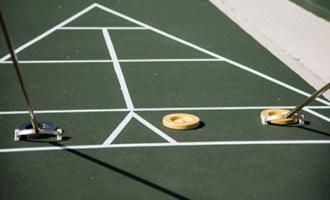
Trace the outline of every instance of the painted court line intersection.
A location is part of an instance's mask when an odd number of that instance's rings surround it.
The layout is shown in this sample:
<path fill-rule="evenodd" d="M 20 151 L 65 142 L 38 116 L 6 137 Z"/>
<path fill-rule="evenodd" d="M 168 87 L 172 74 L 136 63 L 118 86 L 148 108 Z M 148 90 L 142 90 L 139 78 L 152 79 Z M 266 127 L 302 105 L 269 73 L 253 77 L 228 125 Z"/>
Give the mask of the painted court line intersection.
<path fill-rule="evenodd" d="M 105 148 L 118 148 L 141 147 L 158 147 L 181 146 L 199 146 L 222 145 L 256 145 L 263 144 L 267 145 L 284 144 L 329 144 L 330 140 L 310 140 L 266 141 L 225 141 L 203 142 L 178 142 L 164 133 L 133 111 L 159 111 L 182 110 L 203 110 L 258 109 L 262 109 L 266 107 L 218 107 L 174 108 L 134 108 L 123 73 L 120 66 L 120 62 L 203 62 L 224 61 L 238 68 L 279 85 L 304 96 L 310 96 L 310 94 L 265 74 L 229 59 L 182 39 L 139 21 L 128 16 L 96 3 L 94 3 L 81 11 L 33 39 L 17 48 L 14 52 L 18 53 L 51 34 L 57 30 L 101 30 L 112 60 L 53 60 L 19 61 L 19 63 L 26 64 L 51 63 L 112 63 L 119 81 L 126 104 L 127 108 L 109 109 L 79 110 L 55 111 L 36 111 L 36 113 L 60 113 L 103 112 L 129 112 L 123 120 L 104 142 L 102 145 L 76 145 L 65 147 L 40 147 L 4 149 L 0 149 L 0 153 L 10 152 L 31 151 L 60 150 L 64 148 L 82 149 Z M 192 58 L 182 59 L 128 59 L 118 60 L 110 35 L 109 30 L 149 30 L 199 51 L 214 58 L 204 59 L 196 59 Z M 126 126 L 132 118 L 136 118 L 141 123 L 169 142 L 167 143 L 125 144 L 111 144 L 114 140 Z M 65 25 L 78 18 L 94 8 L 98 8 L 109 13 L 131 22 L 135 23 L 138 27 L 65 27 Z M 330 122 L 329 118 L 310 109 L 315 109 L 328 108 L 330 104 L 328 101 L 319 98 L 316 100 L 328 106 L 313 106 L 307 107 L 303 110 L 328 122 Z M 2 111 L 0 115 L 19 114 L 25 114 L 25 111 Z M 7 60 L 11 56 L 7 55 L 0 59 L 0 64 L 6 64 L 12 62 Z M 293 106 L 286 106 L 291 108 Z"/>

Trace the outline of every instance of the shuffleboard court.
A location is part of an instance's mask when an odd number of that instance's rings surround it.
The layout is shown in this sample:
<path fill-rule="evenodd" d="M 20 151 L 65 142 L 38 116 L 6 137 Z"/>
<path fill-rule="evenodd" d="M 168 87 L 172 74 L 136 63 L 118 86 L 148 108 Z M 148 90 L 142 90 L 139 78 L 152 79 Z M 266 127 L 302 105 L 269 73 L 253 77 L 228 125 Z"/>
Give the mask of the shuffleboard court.
<path fill-rule="evenodd" d="M 328 169 L 330 162 L 328 154 L 330 147 L 330 102 L 321 96 L 301 111 L 306 121 L 303 126 L 264 126 L 260 120 L 260 111 L 271 108 L 292 109 L 315 91 L 312 87 L 243 31 L 210 3 L 202 0 L 186 1 L 177 0 L 163 1 L 159 0 L 125 1 L 87 1 L 72 2 L 62 1 L 52 2 L 44 1 L 22 2 L 13 0 L 0 2 L 9 28 L 19 61 L 20 66 L 37 118 L 42 121 L 50 121 L 60 126 L 64 131 L 64 140 L 47 139 L 14 141 L 14 129 L 29 119 L 10 56 L 5 48 L 0 48 L 0 126 L 1 130 L 0 149 L 0 199 L 107 199 L 289 199 L 329 199 L 330 173 Z M 197 129 L 181 131 L 165 128 L 162 123 L 163 116 L 176 112 L 192 113 L 201 119 L 201 124 Z M 5 46 L 4 38 L 0 38 L 1 46 Z"/>

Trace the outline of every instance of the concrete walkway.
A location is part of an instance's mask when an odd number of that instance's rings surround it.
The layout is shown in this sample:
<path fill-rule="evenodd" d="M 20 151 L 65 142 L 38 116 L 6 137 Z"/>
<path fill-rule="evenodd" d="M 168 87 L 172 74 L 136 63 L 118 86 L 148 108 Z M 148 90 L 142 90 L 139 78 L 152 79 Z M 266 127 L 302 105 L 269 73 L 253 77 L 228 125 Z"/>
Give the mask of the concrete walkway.
<path fill-rule="evenodd" d="M 330 81 L 330 23 L 305 10 L 293 3 L 287 0 L 243 0 L 210 0 L 213 4 L 229 17 L 249 34 L 305 80 L 317 90 Z M 324 94 L 330 101 L 330 90 Z"/>

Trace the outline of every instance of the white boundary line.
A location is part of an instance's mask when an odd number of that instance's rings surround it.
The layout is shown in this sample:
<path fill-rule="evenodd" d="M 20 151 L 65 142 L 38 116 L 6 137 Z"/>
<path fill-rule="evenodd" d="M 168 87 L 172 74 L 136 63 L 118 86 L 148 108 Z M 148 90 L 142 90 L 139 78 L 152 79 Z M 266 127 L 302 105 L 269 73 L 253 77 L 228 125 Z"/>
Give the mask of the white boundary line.
<path fill-rule="evenodd" d="M 127 63 L 131 62 L 135 63 L 142 62 L 218 62 L 223 61 L 222 59 L 212 58 L 195 58 L 197 59 L 189 58 L 181 58 L 183 59 L 177 58 L 169 58 L 165 59 L 120 59 L 119 62 L 125 62 Z"/>
<path fill-rule="evenodd" d="M 17 62 L 20 64 L 42 64 L 63 63 L 110 63 L 113 61 L 111 60 L 22 60 Z M 12 64 L 12 61 L 3 61 L 5 62 L 1 62 L 0 64 Z"/>
<path fill-rule="evenodd" d="M 116 54 L 110 35 L 107 29 L 102 29 L 102 32 L 110 55 L 113 61 L 113 65 L 118 79 L 120 84 L 123 95 L 128 109 L 131 111 L 134 109 L 134 106 L 130 96 L 126 82 L 122 71 Z"/>
<path fill-rule="evenodd" d="M 121 132 L 126 126 L 132 118 L 133 116 L 133 112 L 129 112 L 127 115 L 122 121 L 110 135 L 103 143 L 102 145 L 110 145 Z"/>
<path fill-rule="evenodd" d="M 67 19 L 50 29 L 38 36 L 26 43 L 18 47 L 15 51 L 16 54 L 20 52 L 26 48 L 37 42 L 42 39 L 54 32 L 59 28 L 66 25 L 67 24 L 76 19 L 87 12 L 96 7 L 96 4 L 94 3 L 74 15 Z M 10 58 L 10 54 L 8 54 L 6 55 L 0 59 L 0 62 L 2 62 L 9 58 Z"/>
<path fill-rule="evenodd" d="M 330 140 L 266 140 L 264 141 L 258 140 L 254 141 L 220 141 L 198 142 L 188 142 L 166 143 L 148 143 L 126 144 L 122 144 L 100 145 L 77 145 L 63 146 L 37 147 L 15 148 L 8 148 L 0 149 L 0 153 L 26 152 L 43 151 L 52 151 L 57 150 L 74 149 L 78 150 L 81 149 L 95 149 L 118 148 L 136 148 L 159 147 L 174 147 L 197 146 L 234 146 L 257 145 L 294 145 L 317 144 L 326 144 L 326 145 L 330 144 Z"/>
<path fill-rule="evenodd" d="M 61 27 L 57 29 L 60 30 L 101 30 L 105 28 L 105 29 L 110 30 L 148 30 L 147 28 L 143 27 Z"/>
<path fill-rule="evenodd" d="M 295 107 L 293 106 L 244 106 L 240 107 L 184 107 L 162 108 L 134 108 L 134 111 L 139 112 L 161 111 L 207 111 L 238 110 L 236 111 L 243 110 L 255 110 L 270 109 L 274 108 L 283 109 L 292 109 Z M 126 108 L 119 108 L 117 109 L 88 109 L 66 110 L 39 110 L 33 111 L 37 114 L 55 114 L 60 113 L 58 114 L 65 113 L 88 113 L 109 112 L 129 112 L 130 110 Z M 13 115 L 28 114 L 28 111 L 0 111 L 0 115 Z M 330 106 L 308 106 L 303 109 L 330 109 Z"/>
<path fill-rule="evenodd" d="M 223 60 L 215 58 L 208 58 L 202 59 L 204 58 L 199 59 L 191 58 L 184 58 L 180 59 L 176 58 L 167 58 L 165 59 L 118 59 L 119 63 L 127 63 L 154 62 L 218 62 L 223 61 Z M 22 61 L 17 61 L 21 64 L 38 64 L 57 63 L 110 63 L 113 61 L 111 60 L 20 60 Z M 5 61 L 0 63 L 1 64 L 12 64 L 12 61 Z"/>
<path fill-rule="evenodd" d="M 135 111 L 214 111 L 237 110 L 237 111 L 244 110 L 254 110 L 273 109 L 292 109 L 296 107 L 294 106 L 240 106 L 236 107 L 183 107 L 163 108 L 136 108 Z M 318 109 L 330 109 L 330 106 L 308 106 L 305 108 Z"/>
<path fill-rule="evenodd" d="M 129 110 L 125 108 L 119 108 L 117 109 L 85 109 L 67 110 L 35 110 L 34 113 L 37 114 L 54 114 L 71 113 L 92 113 L 111 112 L 128 112 Z M 2 111 L 1 110 L 0 115 L 13 115 L 28 114 L 28 111 Z"/>
<path fill-rule="evenodd" d="M 301 95 L 309 97 L 311 95 L 307 93 L 286 83 L 285 83 L 258 71 L 231 60 L 208 50 L 177 37 L 167 33 L 156 28 L 139 21 L 128 16 L 113 10 L 97 3 L 95 3 L 97 7 L 105 11 L 110 13 L 127 20 L 140 26 L 145 27 L 159 34 L 174 40 L 178 42 L 183 44 L 200 51 L 211 56 L 215 58 L 221 59 L 239 68 L 249 72 L 258 76 L 262 78 L 270 81 L 274 83 L 282 86 Z M 330 101 L 329 103 L 328 101 L 318 98 L 316 100 L 326 105 L 330 105 Z"/>
<path fill-rule="evenodd" d="M 325 116 L 310 109 L 305 107 L 305 108 L 302 109 L 306 111 L 306 112 L 310 112 L 309 113 L 314 115 L 315 116 L 319 117 L 319 118 L 324 120 L 328 122 L 330 122 L 330 118 L 329 118 Z"/>
<path fill-rule="evenodd" d="M 157 134 L 170 143 L 176 143 L 176 141 L 172 138 L 163 132 L 159 129 L 154 126 L 143 118 L 137 114 L 135 113 L 133 113 L 134 118 L 135 118 L 141 123 Z"/>

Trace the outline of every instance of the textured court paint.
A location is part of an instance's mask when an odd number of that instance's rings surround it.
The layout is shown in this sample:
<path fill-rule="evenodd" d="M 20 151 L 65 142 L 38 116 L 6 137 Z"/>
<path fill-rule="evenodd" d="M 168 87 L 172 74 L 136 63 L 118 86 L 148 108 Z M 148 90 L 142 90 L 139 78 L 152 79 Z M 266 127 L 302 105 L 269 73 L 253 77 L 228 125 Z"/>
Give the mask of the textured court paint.
<path fill-rule="evenodd" d="M 114 140 L 113 144 L 119 144 L 146 143 L 158 143 L 162 142 L 164 143 L 168 143 L 167 141 L 155 133 L 136 119 L 134 117 L 122 131 L 120 135 Z"/>
<path fill-rule="evenodd" d="M 21 69 L 33 106 L 36 110 L 53 109 L 73 109 L 83 108 L 87 109 L 100 108 L 125 108 L 125 104 L 115 72 L 110 63 L 104 63 L 102 64 L 53 64 L 21 65 Z M 1 110 L 25 109 L 25 105 L 21 97 L 21 92 L 17 84 L 16 78 L 11 65 L 1 65 L 0 82 L 1 93 L 0 106 Z"/>
<path fill-rule="evenodd" d="M 17 54 L 26 48 L 27 48 L 39 41 L 48 36 L 57 30 L 57 28 L 61 27 L 65 25 L 75 19 L 81 16 L 95 7 L 96 4 L 92 4 L 90 5 L 79 12 L 68 18 L 60 23 L 49 29 L 43 33 L 39 35 L 33 39 L 16 48 L 13 46 L 14 50 L 15 48 L 14 52 Z M 6 59 L 10 58 L 10 54 L 7 54 L 7 55 L 1 58 L 0 60 L 1 62 L 6 60 Z"/>
<path fill-rule="evenodd" d="M 106 146 L 111 144 L 118 136 L 130 121 L 132 119 L 133 115 L 134 114 L 130 111 L 126 116 L 116 127 L 109 135 L 106 140 L 101 144 L 105 146 Z"/>
<path fill-rule="evenodd" d="M 1 178 L 0 199 L 89 199 L 93 198 L 138 199 L 215 199 L 329 199 L 329 163 L 329 145 L 287 145 L 182 147 L 111 149 L 18 153 L 5 153 L 0 155 L 0 174 Z M 125 0 L 117 1 L 102 1 L 98 2 L 193 43 L 211 51 L 239 62 L 312 94 L 313 89 L 223 15 L 206 0 L 142 0 L 137 3 Z M 305 130 L 279 127 L 261 127 L 256 110 L 254 117 L 238 122 L 234 121 L 236 113 L 247 113 L 238 111 L 212 112 L 197 112 L 206 120 L 210 120 L 201 130 L 204 134 L 188 134 L 167 133 L 179 140 L 190 140 L 213 139 L 220 136 L 229 137 L 251 138 L 255 136 L 274 139 L 278 137 L 292 137 L 300 139 L 313 138 L 328 139 L 329 129 L 325 121 L 306 114 L 311 123 Z M 5 13 L 10 16 L 9 22 L 15 44 L 20 45 L 90 5 L 94 1 L 27 1 L 3 0 Z M 99 113 L 40 115 L 44 119 L 48 119 L 62 125 L 66 131 L 65 135 L 71 138 L 62 143 L 66 145 L 77 144 L 101 144 L 127 113 Z M 197 66 L 173 67 L 169 75 L 173 73 L 184 74 L 187 69 L 196 68 L 187 78 L 191 80 L 202 79 L 200 89 L 209 88 L 204 92 L 212 94 L 215 89 L 224 88 L 226 93 L 234 91 L 241 95 L 239 99 L 229 96 L 222 101 L 215 101 L 223 96 L 208 95 L 217 103 L 237 101 L 234 106 L 240 106 L 253 98 L 253 93 L 245 93 L 248 86 L 256 84 L 257 78 L 249 79 L 240 75 L 246 74 L 238 69 L 233 74 L 221 75 L 222 79 L 210 78 L 205 69 L 212 69 L 215 62 L 210 62 L 203 68 L 204 62 Z M 17 143 L 13 142 L 13 127 L 17 126 L 17 121 L 26 121 L 26 115 L 0 116 L 1 127 L 5 129 L 1 142 L 4 147 L 45 146 L 44 143 L 27 142 Z M 133 82 L 135 78 L 148 83 L 128 84 L 133 100 L 144 91 L 131 88 L 157 84 L 158 79 L 150 79 L 151 67 L 146 64 L 132 65 L 131 70 L 138 72 L 134 77 L 133 72 L 124 66 L 124 75 L 130 76 L 127 81 Z M 94 94 L 107 96 L 117 92 L 113 101 L 107 101 L 107 109 L 117 102 L 116 109 L 125 107 L 118 83 L 112 82 L 104 87 L 98 87 Z M 66 106 L 71 110 L 73 104 L 79 109 L 94 108 L 105 100 L 101 98 L 86 99 L 87 108 L 75 99 L 68 100 Z M 162 104 L 175 107 L 172 99 L 160 100 L 164 93 L 153 90 L 159 102 L 150 100 L 148 95 L 136 102 L 140 104 Z M 54 64 L 62 68 L 61 73 L 73 78 L 74 69 L 83 74 L 81 64 Z M 162 117 L 162 112 L 154 112 L 149 113 L 139 112 L 140 115 L 162 130 L 157 116 Z M 87 75 L 94 80 L 107 82 L 115 80 L 115 76 L 104 73 L 97 73 L 93 70 Z M 291 106 L 292 100 L 301 101 L 292 97 L 293 92 L 279 90 L 275 93 L 291 99 L 281 100 L 278 105 Z M 172 53 L 185 53 L 185 50 L 178 51 L 165 49 L 138 55 L 159 56 L 161 51 Z M 53 104 L 52 108 L 44 106 L 42 109 L 60 109 L 57 104 L 58 96 L 42 99 Z M 210 104 L 208 98 L 199 98 L 198 101 L 189 100 L 193 107 Z M 9 82 L 13 86 L 16 79 L 12 78 L 1 79 L 1 95 Z M 23 110 L 25 105 L 9 102 L 5 107 L 9 106 L 10 110 Z M 233 88 L 228 80 L 247 80 Z M 89 68 L 94 69 L 111 63 L 92 63 Z M 270 99 L 273 94 L 263 88 L 265 100 Z M 97 48 L 95 54 L 91 53 L 88 58 L 96 58 L 102 54 Z M 164 73 L 166 64 L 159 64 L 156 68 Z M 93 50 L 98 43 L 85 41 Z M 38 87 L 47 88 L 48 82 L 39 82 Z M 15 101 L 19 93 L 18 89 L 9 100 Z M 80 79 L 83 88 L 90 87 L 84 79 Z M 115 89 L 103 94 L 97 93 L 110 87 Z M 35 50 L 26 50 L 26 55 L 36 55 Z M 210 80 L 219 84 L 217 87 L 206 84 Z M 96 14 L 90 14 L 94 22 L 100 19 Z M 33 73 L 33 68 L 25 68 L 25 73 Z M 227 87 L 221 86 L 221 79 L 228 83 Z M 316 110 L 328 116 L 328 110 Z M 53 89 L 64 92 L 64 88 L 58 87 Z M 36 184 L 44 186 L 42 192 Z M 155 47 L 158 39 L 150 44 Z M 5 55 L 4 49 L 0 49 L 0 54 Z M 220 121 L 227 121 L 228 125 L 223 125 Z M 77 55 L 78 60 L 87 59 Z M 256 90 L 268 86 L 260 85 Z M 250 103 L 261 103 L 261 99 Z M 76 32 L 78 38 L 72 39 L 83 40 Z M 131 46 L 122 43 L 123 48 Z M 229 113 L 227 117 L 219 113 Z M 125 138 L 125 142 L 135 138 Z M 189 97 L 182 95 L 183 100 Z M 66 44 L 72 44 L 69 39 Z M 125 75 L 125 70 L 131 71 Z M 91 76 L 95 73 L 100 76 Z"/>
<path fill-rule="evenodd" d="M 123 31 L 119 32 L 117 31 L 112 31 L 111 36 L 113 38 L 113 42 L 117 49 L 116 49 L 119 59 L 156 58 L 205 58 L 213 58 L 206 54 L 189 47 L 188 47 L 173 40 L 165 37 L 157 33 L 148 30 L 142 31 Z"/>
<path fill-rule="evenodd" d="M 273 106 L 288 105 L 297 105 L 306 98 L 293 92 L 288 92 L 287 89 L 270 82 L 252 74 L 239 70 L 224 62 L 212 62 L 200 63 L 194 62 L 174 63 L 122 63 L 122 68 L 127 80 L 127 84 L 130 89 L 132 99 L 136 106 L 144 108 L 171 107 L 190 107 L 235 106 L 258 106 L 269 105 Z M 315 102 L 314 105 L 322 105 Z"/>
<path fill-rule="evenodd" d="M 15 154 L 16 159 L 12 159 L 13 154 L 3 154 L 0 158 L 1 163 L 10 161 L 10 165 L 2 166 L 0 173 L 3 182 L 7 182 L 0 189 L 1 198 L 22 199 L 46 199 L 75 199 L 106 198 L 117 197 L 127 199 L 174 199 L 172 193 L 183 196 L 189 199 L 216 199 L 221 198 L 232 199 L 270 199 L 274 198 L 278 199 L 290 196 L 290 199 L 325 199 L 329 194 L 328 170 L 329 158 L 322 155 L 329 151 L 329 145 L 305 145 L 297 146 L 276 146 L 218 147 L 184 147 L 156 149 L 152 148 L 146 149 L 88 150 L 24 153 Z M 42 193 L 34 187 L 35 182 L 44 185 Z M 156 188 L 146 184 L 146 181 L 151 182 Z M 30 166 L 28 174 L 26 171 L 26 165 Z M 26 191 L 24 194 L 16 191 Z M 160 189 L 166 189 L 167 193 Z"/>
<path fill-rule="evenodd" d="M 107 53 L 107 48 L 102 35 L 102 31 L 83 31 L 78 33 L 74 31 L 65 30 L 61 30 L 51 34 L 42 40 L 27 48 L 18 54 L 18 58 L 21 60 L 78 60 L 82 58 L 90 60 L 111 59 Z M 79 34 L 79 37 L 76 36 Z"/>
<path fill-rule="evenodd" d="M 136 26 L 135 24 L 126 20 L 125 20 L 113 15 L 109 15 L 109 14 L 101 10 L 97 9 L 93 9 L 92 11 L 87 13 L 81 17 L 66 25 L 69 26 L 77 27 L 81 26 L 86 27 L 86 26 L 95 27 L 110 27 L 123 26 L 121 27 L 130 26 Z"/>
<path fill-rule="evenodd" d="M 330 109 L 324 109 L 320 110 L 314 109 L 310 109 L 317 112 L 321 114 L 329 117 L 330 115 Z"/>
<path fill-rule="evenodd" d="M 156 134 L 163 138 L 164 139 L 168 142 L 175 145 L 176 141 L 161 130 L 155 126 L 151 123 L 146 120 L 139 115 L 135 113 L 133 113 L 135 119 L 136 119 L 145 126 L 149 128 L 151 130 Z"/>
<path fill-rule="evenodd" d="M 307 108 L 304 108 L 305 111 L 310 113 L 311 114 L 312 114 L 317 117 L 319 117 L 319 118 L 324 120 L 328 122 L 330 122 L 330 118 L 317 112 Z"/>

